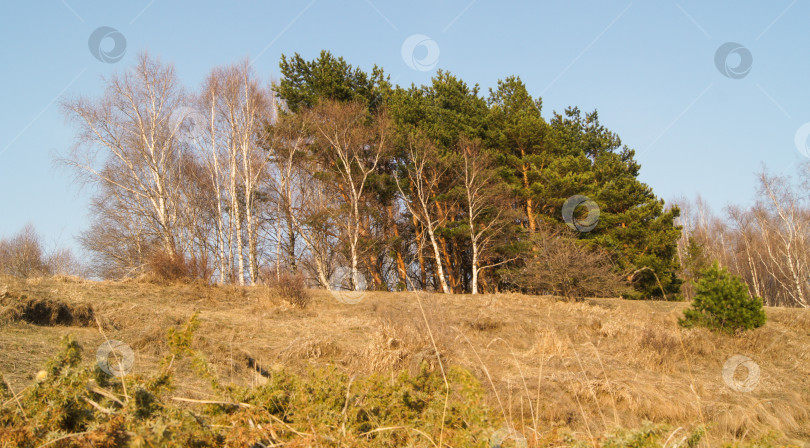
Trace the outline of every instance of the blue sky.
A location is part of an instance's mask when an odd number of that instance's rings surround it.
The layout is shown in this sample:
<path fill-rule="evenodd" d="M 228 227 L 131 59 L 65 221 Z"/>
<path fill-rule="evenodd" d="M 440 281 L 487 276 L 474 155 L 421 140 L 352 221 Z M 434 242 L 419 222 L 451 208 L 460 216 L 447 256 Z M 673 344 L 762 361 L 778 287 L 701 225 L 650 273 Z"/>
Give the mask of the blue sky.
<path fill-rule="evenodd" d="M 125 2 L 92 2 L 76 0 L 8 1 L 0 3 L 0 220 L 0 235 L 10 235 L 30 221 L 39 228 L 48 245 L 78 246 L 73 237 L 87 226 L 88 190 L 75 185 L 69 172 L 54 167 L 53 155 L 66 152 L 73 143 L 73 130 L 66 124 L 58 106 L 59 98 L 82 94 L 97 96 L 103 91 L 102 77 L 130 67 L 140 51 L 147 50 L 173 64 L 186 87 L 196 89 L 211 68 L 251 57 L 257 72 L 267 80 L 278 78 L 279 55 L 297 52 L 310 59 L 324 48 L 367 70 L 377 63 L 400 85 L 426 83 L 439 67 L 487 90 L 507 75 L 520 75 L 533 95 L 543 97 L 545 117 L 572 104 L 586 111 L 598 109 L 603 123 L 621 136 L 625 144 L 637 150 L 642 179 L 663 199 L 700 194 L 718 211 L 730 203 L 749 204 L 756 190 L 755 174 L 765 164 L 771 172 L 793 174 L 805 159 L 793 142 L 798 129 L 810 120 L 810 90 L 806 87 L 810 70 L 810 35 L 807 31 L 810 3 L 803 0 L 773 0 L 768 2 L 672 1 L 535 1 L 454 0 L 398 2 L 381 0 L 217 1 L 132 0 Z M 118 63 L 100 62 L 88 49 L 88 38 L 101 26 L 116 28 L 126 38 L 126 53 Z M 752 56 L 751 70 L 738 80 L 723 75 L 715 64 L 715 52 L 726 42 L 739 42 Z M 410 62 L 402 57 L 403 42 L 417 33 L 433 41 L 415 48 Z M 739 56 L 731 53 L 725 61 L 731 69 L 739 65 Z M 113 40 L 102 41 L 102 50 L 111 51 Z"/>

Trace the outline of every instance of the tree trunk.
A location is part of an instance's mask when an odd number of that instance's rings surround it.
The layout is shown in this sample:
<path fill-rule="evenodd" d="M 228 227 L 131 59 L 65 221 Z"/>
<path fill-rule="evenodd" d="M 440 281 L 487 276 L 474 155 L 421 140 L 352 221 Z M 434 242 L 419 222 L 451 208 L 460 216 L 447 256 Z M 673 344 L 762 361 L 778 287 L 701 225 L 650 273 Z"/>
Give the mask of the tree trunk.
<path fill-rule="evenodd" d="M 238 260 L 237 264 L 238 268 L 238 285 L 245 285 L 245 277 L 243 249 L 242 230 L 240 207 L 237 195 L 236 172 L 236 155 L 234 151 L 231 161 L 232 166 L 230 187 L 231 187 L 232 219 L 234 223 L 234 230 L 236 234 L 237 250 Z"/>
<path fill-rule="evenodd" d="M 395 258 L 395 262 L 397 267 L 398 283 L 402 285 L 406 285 L 406 281 L 407 273 L 402 253 L 402 245 L 400 241 L 400 237 L 397 224 L 393 215 L 393 206 L 389 205 L 387 209 L 389 220 L 391 224 L 395 242 L 394 246 Z"/>
<path fill-rule="evenodd" d="M 478 257 L 477 244 L 473 240 L 472 249 L 472 269 L 471 290 L 471 294 L 476 295 L 478 292 Z"/>
<path fill-rule="evenodd" d="M 529 231 L 532 236 L 536 230 L 536 224 L 534 216 L 534 212 L 533 201 L 531 196 L 527 196 L 526 201 L 525 207 L 529 226 Z M 521 168 L 523 180 L 523 185 L 527 192 L 527 195 L 530 195 L 528 176 L 528 166 L 524 163 Z M 521 147 L 521 157 L 525 159 L 526 155 L 524 150 Z"/>
<path fill-rule="evenodd" d="M 427 284 L 427 277 L 426 266 L 424 256 L 423 247 L 421 243 L 423 238 L 423 227 L 419 223 L 415 216 L 413 217 L 414 225 L 416 232 L 416 240 L 420 242 L 417 246 L 417 253 L 420 269 L 420 276 L 421 284 L 422 288 L 426 288 Z"/>
<path fill-rule="evenodd" d="M 444 276 L 444 272 L 441 260 L 441 255 L 438 243 L 432 226 L 428 223 L 427 231 L 430 239 L 433 250 L 435 262 L 436 270 L 436 275 L 438 278 L 443 293 L 449 294 L 450 292 L 447 282 Z"/>

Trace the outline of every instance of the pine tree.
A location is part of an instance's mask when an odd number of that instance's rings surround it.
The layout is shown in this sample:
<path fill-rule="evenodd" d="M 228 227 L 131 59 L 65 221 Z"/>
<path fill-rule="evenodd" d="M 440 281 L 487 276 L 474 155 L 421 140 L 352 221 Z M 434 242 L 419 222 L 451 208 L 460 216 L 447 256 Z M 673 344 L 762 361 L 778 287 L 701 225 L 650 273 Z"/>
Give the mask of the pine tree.
<path fill-rule="evenodd" d="M 556 151 L 570 161 L 565 164 L 560 163 L 556 178 L 545 191 L 546 200 L 557 203 L 553 216 L 561 222 L 561 207 L 567 197 L 577 194 L 585 195 L 597 203 L 600 209 L 599 222 L 594 230 L 579 237 L 612 253 L 620 269 L 627 273 L 627 280 L 635 289 L 625 297 L 635 299 L 658 297 L 672 300 L 678 298 L 681 282 L 678 276 L 677 242 L 681 229 L 673 223 L 681 211 L 676 207 L 665 209 L 664 201 L 656 197 L 651 188 L 639 180 L 640 164 L 634 159 L 635 151 L 623 144 L 618 136 L 601 124 L 596 111 L 583 115 L 578 108 L 569 108 L 562 114 L 557 114 L 550 120 L 552 144 L 561 148 Z"/>
<path fill-rule="evenodd" d="M 281 68 L 283 76 L 276 89 L 294 114 L 324 100 L 365 101 L 369 108 L 385 107 L 396 129 L 393 156 L 378 166 L 376 176 L 370 179 L 369 189 L 386 210 L 393 209 L 398 195 L 407 203 L 413 202 L 413 185 L 403 183 L 399 192 L 391 178 L 407 179 L 406 172 L 415 165 L 411 157 L 432 147 L 433 154 L 419 166 L 436 175 L 426 193 L 435 228 L 426 229 L 407 210 L 396 222 L 381 220 L 382 228 L 402 228 L 402 232 L 390 232 L 391 244 L 400 248 L 397 257 L 400 273 L 409 264 L 419 264 L 423 287 L 447 282 L 454 293 L 469 292 L 475 256 L 470 239 L 468 210 L 454 193 L 464 183 L 458 168 L 464 165 L 459 142 L 466 139 L 480 142 L 482 151 L 492 158 L 499 180 L 487 188 L 498 189 L 506 185 L 510 193 L 492 205 L 499 210 L 493 216 L 509 216 L 510 225 L 501 227 L 493 243 L 490 263 L 503 263 L 505 269 L 523 266 L 518 260 L 529 258 L 538 249 L 531 237 L 540 226 L 564 227 L 561 207 L 571 195 L 586 195 L 601 209 L 598 224 L 592 231 L 576 235 L 585 248 L 604 250 L 632 288 L 627 297 L 678 299 L 681 285 L 677 253 L 680 228 L 673 223 L 679 214 L 677 207 L 668 208 L 639 177 L 640 166 L 633 150 L 623 145 L 619 137 L 600 123 L 597 112 L 582 113 L 576 106 L 554 114 L 546 122 L 541 113 L 543 99 L 532 97 L 523 82 L 516 75 L 504 79 L 484 98 L 477 87 L 441 69 L 426 86 L 392 87 L 379 68 L 368 74 L 323 51 L 317 60 L 305 61 L 297 54 L 290 58 L 282 57 Z M 506 285 L 494 269 L 483 281 L 493 290 Z M 420 248 L 426 233 L 433 235 L 429 257 Z M 383 250 L 388 244 L 367 247 L 369 253 Z"/>
<path fill-rule="evenodd" d="M 685 310 L 683 318 L 678 321 L 680 325 L 688 328 L 698 325 L 730 333 L 740 330 L 746 330 L 763 326 L 766 320 L 766 316 L 762 306 L 762 299 L 758 297 L 751 297 L 745 283 L 738 277 L 731 274 L 716 262 L 711 267 L 702 272 L 701 277 L 697 284 L 696 292 L 691 309 Z"/>
<path fill-rule="evenodd" d="M 303 108 L 313 107 L 319 102 L 325 99 L 341 101 L 361 101 L 371 105 L 376 104 L 390 92 L 389 78 L 380 67 L 375 66 L 370 74 L 348 63 L 341 57 L 336 57 L 324 49 L 316 60 L 306 61 L 297 52 L 291 57 L 282 54 L 280 65 L 282 78 L 275 88 L 280 97 L 284 99 L 290 111 L 297 112 Z"/>

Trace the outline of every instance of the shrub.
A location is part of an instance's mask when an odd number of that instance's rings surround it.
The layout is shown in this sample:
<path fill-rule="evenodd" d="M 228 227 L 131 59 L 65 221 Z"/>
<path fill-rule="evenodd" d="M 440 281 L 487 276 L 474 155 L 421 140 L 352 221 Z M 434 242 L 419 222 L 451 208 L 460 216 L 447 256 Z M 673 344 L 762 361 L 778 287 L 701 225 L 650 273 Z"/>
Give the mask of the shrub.
<path fill-rule="evenodd" d="M 19 233 L 8 239 L 5 238 L 0 241 L 0 274 L 4 274 L 24 278 L 41 275 L 50 274 L 50 269 L 46 261 L 40 238 L 32 224 L 27 224 Z"/>
<path fill-rule="evenodd" d="M 193 316 L 185 327 L 173 330 L 168 337 L 171 354 L 166 354 L 159 371 L 147 376 L 131 374 L 122 378 L 109 376 L 96 366 L 82 363 L 82 348 L 73 338 L 64 338 L 62 351 L 45 367 L 41 380 L 13 395 L 3 380 L 0 384 L 0 446 L 37 447 L 47 445 L 57 447 L 174 446 L 214 447 L 225 446 L 350 446 L 354 447 L 437 446 L 440 438 L 445 446 L 483 446 L 493 429 L 502 425 L 483 402 L 484 389 L 471 373 L 458 367 L 448 368 L 445 378 L 439 371 L 421 367 L 418 373 L 398 372 L 353 376 L 333 366 L 310 369 L 300 375 L 281 369 L 267 375 L 265 385 L 252 387 L 217 383 L 211 402 L 178 402 L 176 388 L 181 385 L 175 373 L 181 364 L 192 361 L 192 374 L 206 380 L 213 370 L 192 343 L 198 322 Z"/>
<path fill-rule="evenodd" d="M 172 282 L 177 281 L 186 281 L 198 278 L 209 278 L 205 276 L 210 275 L 205 266 L 205 264 L 200 262 L 193 257 L 186 257 L 180 253 L 173 254 L 163 250 L 156 250 L 146 259 L 148 271 L 152 274 L 159 280 Z"/>
<path fill-rule="evenodd" d="M 313 299 L 306 288 L 306 283 L 302 275 L 298 274 L 282 273 L 279 277 L 271 276 L 268 279 L 269 286 L 273 289 L 276 294 L 292 305 L 299 308 L 306 308 Z"/>
<path fill-rule="evenodd" d="M 69 248 L 56 248 L 47 255 L 46 263 L 50 272 L 54 275 L 68 276 L 85 277 L 89 274 L 83 264 L 73 253 Z"/>
<path fill-rule="evenodd" d="M 112 377 L 82 355 L 82 348 L 73 337 L 64 337 L 61 351 L 46 364 L 35 381 L 14 394 L 4 378 L 0 378 L 0 447 L 114 447 L 191 446 L 201 448 L 227 446 L 258 447 L 349 446 L 358 448 L 416 446 L 486 447 L 491 446 L 562 446 L 581 447 L 595 445 L 593 436 L 587 441 L 565 427 L 542 428 L 538 444 L 496 437 L 505 428 L 516 428 L 515 421 L 505 422 L 498 412 L 488 406 L 483 386 L 471 371 L 452 365 L 442 372 L 421 362 L 417 372 L 397 371 L 360 374 L 335 366 L 314 366 L 298 374 L 282 368 L 264 374 L 263 384 L 250 386 L 219 382 L 202 352 L 193 346 L 199 321 L 195 314 L 183 327 L 171 329 L 168 336 L 169 352 L 164 353 L 159 368 L 140 374 Z M 636 429 L 617 428 L 597 439 L 602 447 L 656 448 L 671 446 L 697 447 L 705 433 L 705 427 L 671 429 L 668 425 L 647 423 Z M 183 391 L 199 391 L 199 379 L 212 379 L 212 391 L 200 391 L 207 400 L 187 399 Z M 746 446 L 777 446 L 768 437 Z M 738 442 L 721 446 L 744 446 Z M 524 430 L 528 440 L 534 439 Z"/>
<path fill-rule="evenodd" d="M 173 281 L 188 278 L 188 269 L 182 256 L 176 254 L 172 254 L 165 251 L 155 251 L 148 257 L 147 262 L 149 271 L 156 276 L 159 280 Z"/>
<path fill-rule="evenodd" d="M 751 297 L 745 283 L 738 277 L 731 274 L 715 262 L 713 266 L 703 271 L 697 283 L 692 308 L 684 311 L 684 318 L 679 319 L 679 324 L 684 327 L 691 327 L 697 325 L 730 333 L 740 330 L 752 329 L 764 325 L 766 318 L 762 305 L 762 299 L 758 297 Z"/>
<path fill-rule="evenodd" d="M 607 253 L 603 251 L 586 247 L 584 243 L 575 239 L 573 233 L 568 232 L 564 233 L 541 227 L 533 237 L 534 243 L 538 250 L 530 252 L 528 256 L 522 260 L 522 267 L 501 269 L 499 272 L 507 282 L 516 286 L 523 292 L 541 294 L 552 294 L 564 297 L 569 300 L 584 296 L 615 297 L 626 291 L 627 287 Z"/>

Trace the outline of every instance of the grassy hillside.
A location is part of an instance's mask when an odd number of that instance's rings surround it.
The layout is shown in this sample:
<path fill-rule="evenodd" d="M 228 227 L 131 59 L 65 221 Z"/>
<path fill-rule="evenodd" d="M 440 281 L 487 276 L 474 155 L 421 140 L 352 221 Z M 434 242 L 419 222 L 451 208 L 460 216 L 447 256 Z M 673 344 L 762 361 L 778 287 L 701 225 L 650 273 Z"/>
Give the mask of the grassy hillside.
<path fill-rule="evenodd" d="M 450 296 L 418 293 L 366 293 L 357 304 L 341 303 L 327 291 L 310 291 L 315 300 L 305 309 L 294 308 L 265 287 L 221 287 L 193 284 L 159 285 L 146 282 L 94 282 L 71 278 L 20 280 L 0 277 L 0 369 L 6 384 L 3 400 L 4 423 L 33 421 L 45 415 L 35 401 L 49 389 L 95 379 L 102 391 L 81 402 L 95 423 L 81 427 L 86 434 L 72 435 L 63 422 L 41 434 L 41 442 L 65 437 L 51 446 L 92 443 L 93 431 L 119 432 L 103 443 L 146 441 L 154 435 L 156 417 L 135 417 L 134 392 L 171 372 L 171 385 L 160 394 L 160 418 L 188 419 L 201 433 L 228 434 L 212 444 L 262 443 L 254 446 L 440 446 L 495 446 L 513 427 L 526 437 L 526 445 L 509 439 L 501 446 L 683 446 L 706 430 L 697 446 L 717 446 L 725 442 L 761 446 L 785 444 L 810 447 L 810 310 L 768 308 L 766 326 L 735 337 L 698 329 L 680 330 L 676 321 L 687 304 L 595 298 L 572 304 L 549 298 L 511 294 Z M 125 383 L 93 373 L 96 350 L 106 339 L 124 341 L 136 355 Z M 745 355 L 759 366 L 759 380 L 750 392 L 731 389 L 722 378 L 723 364 L 734 355 Z M 82 348 L 82 367 L 65 368 L 67 356 L 59 340 L 69 333 Z M 268 409 L 268 395 L 287 390 L 287 410 Z M 193 332 L 181 332 L 195 312 L 200 326 Z M 745 366 L 733 373 L 737 382 L 747 378 Z M 139 418 L 152 436 L 139 434 Z M 166 335 L 170 328 L 177 329 L 172 345 Z M 182 347 L 184 334 L 190 337 L 188 347 Z M 297 386 L 281 387 L 286 378 Z"/>

